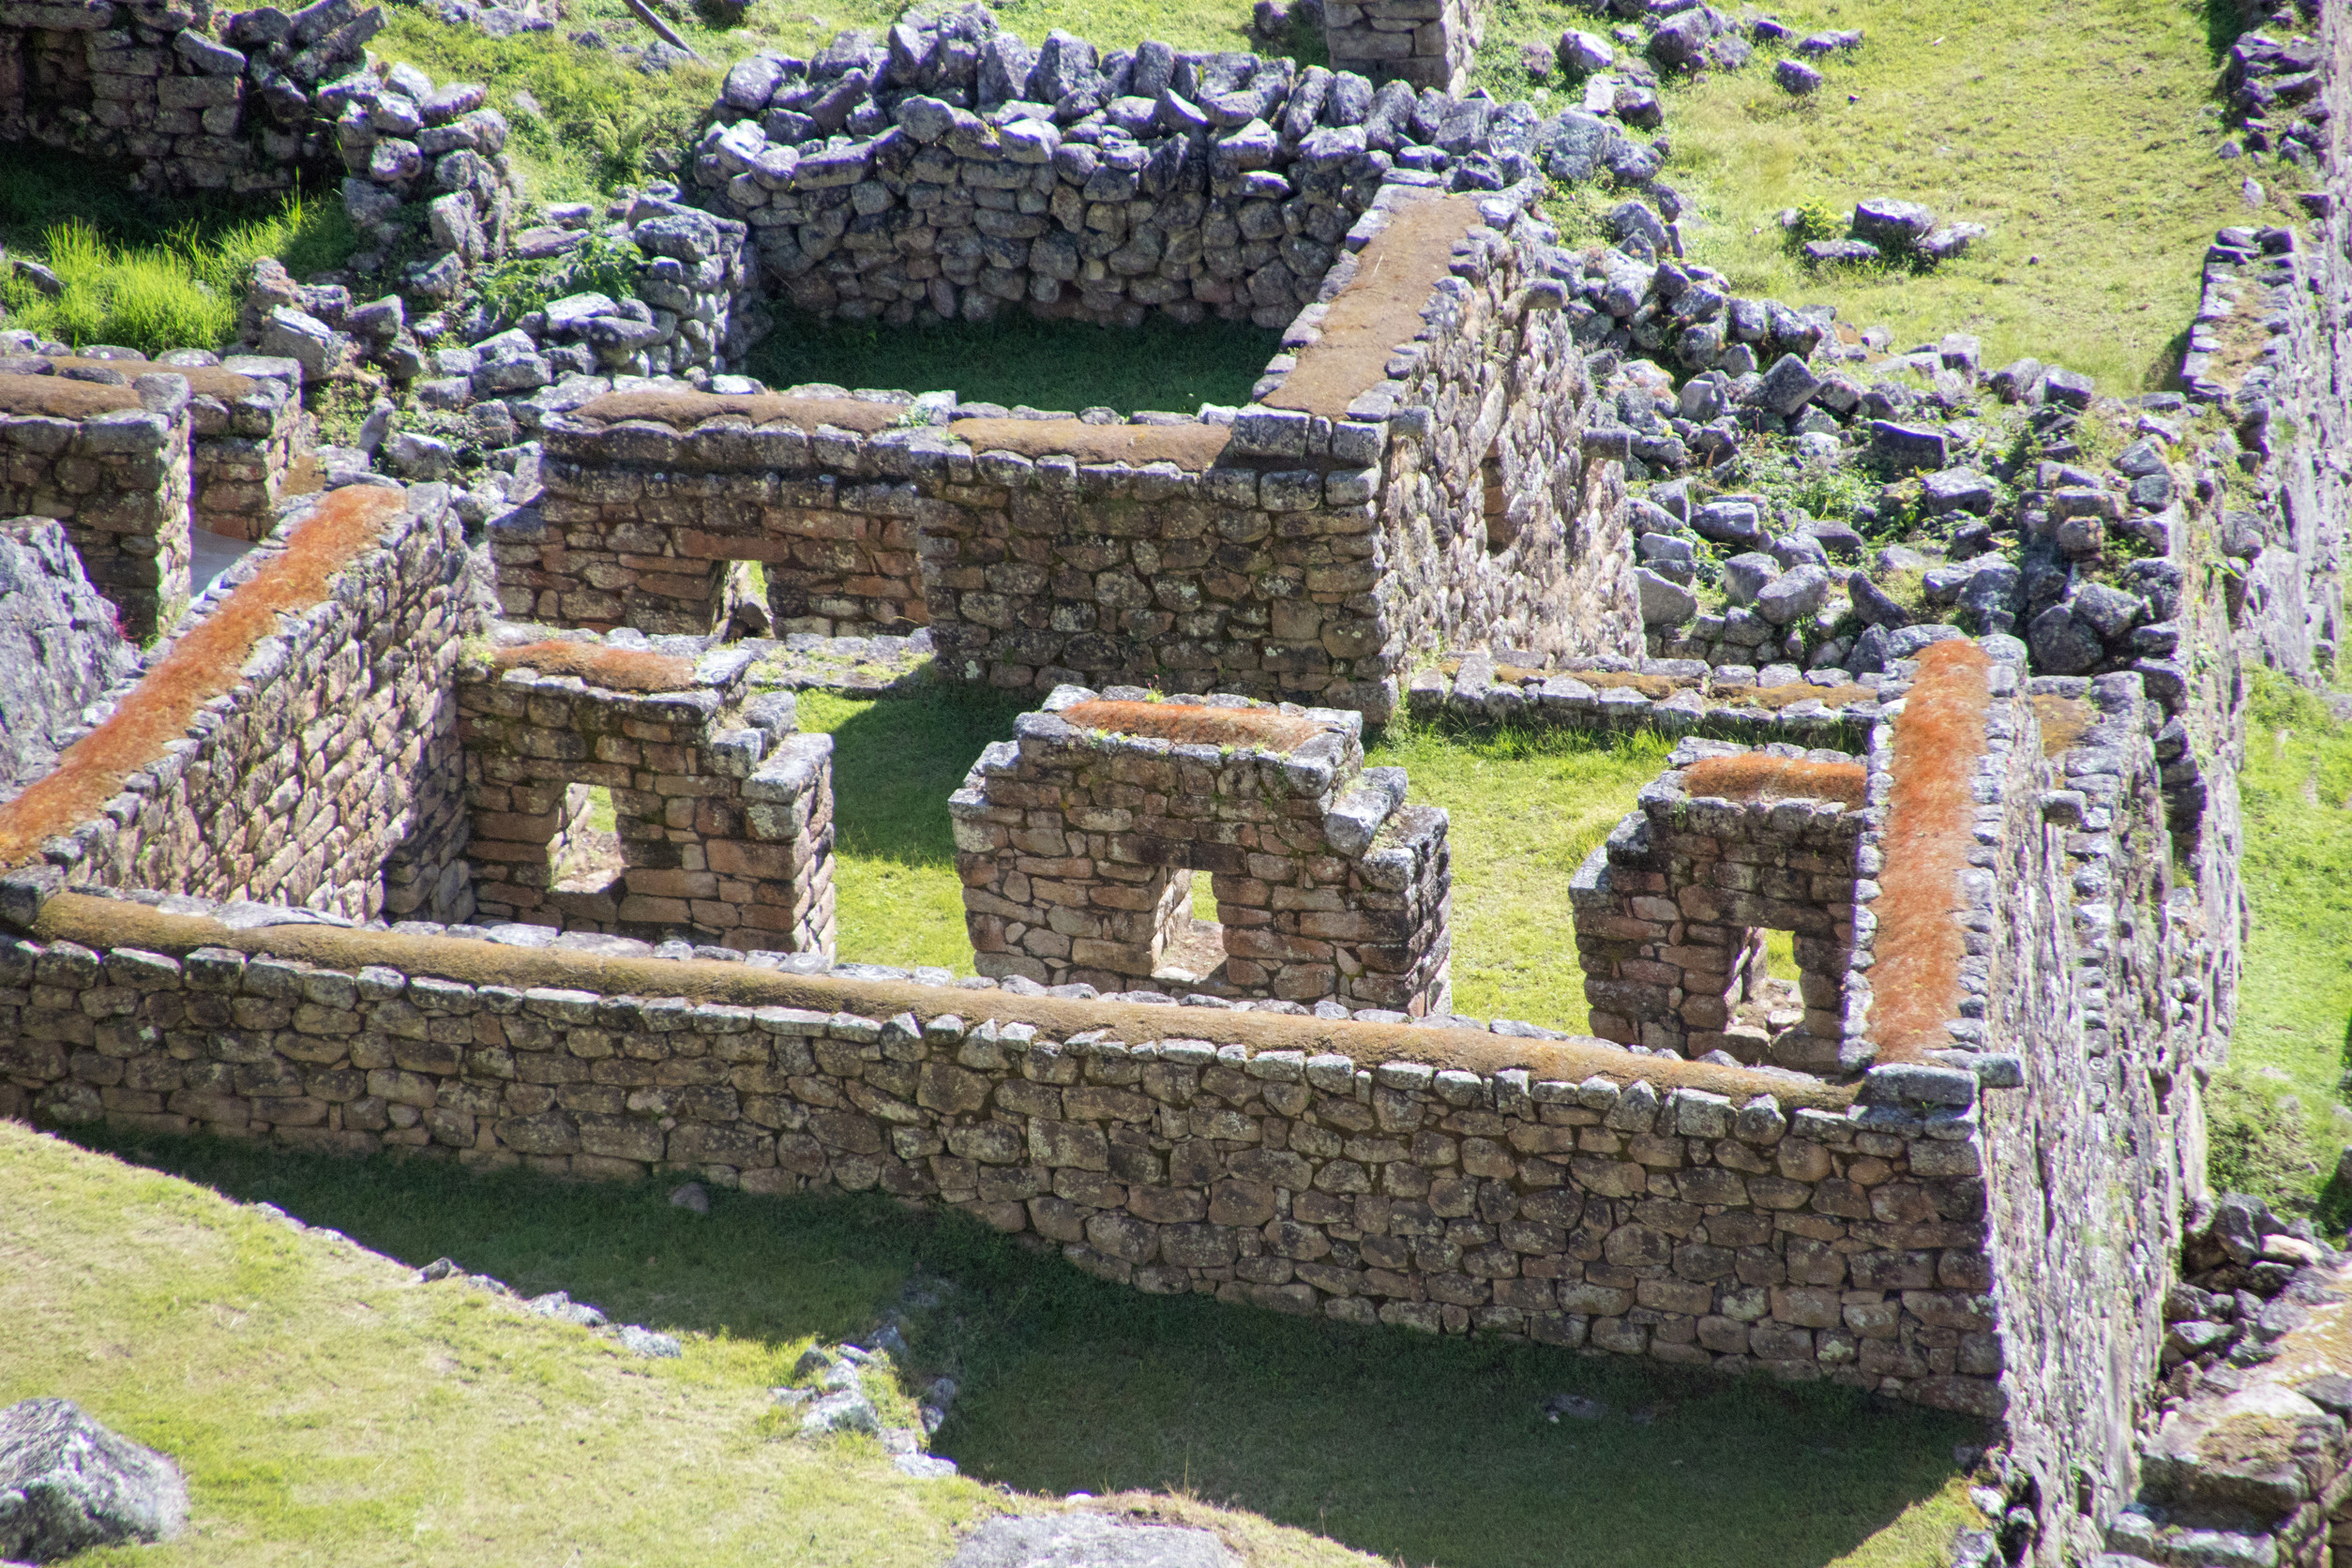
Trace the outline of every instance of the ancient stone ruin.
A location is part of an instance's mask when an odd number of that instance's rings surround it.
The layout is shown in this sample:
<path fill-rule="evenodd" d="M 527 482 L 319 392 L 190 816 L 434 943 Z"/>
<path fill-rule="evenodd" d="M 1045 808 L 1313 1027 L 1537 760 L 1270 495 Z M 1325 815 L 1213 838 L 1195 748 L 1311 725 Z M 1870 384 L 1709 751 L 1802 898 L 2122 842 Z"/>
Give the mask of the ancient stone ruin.
<path fill-rule="evenodd" d="M 1138 687 L 1103 693 L 1063 686 L 1019 724 L 1017 739 L 988 747 L 952 801 L 967 918 L 979 973 L 1126 991 L 1161 973 L 1173 941 L 1191 935 L 1192 872 L 1211 872 L 1219 927 L 1210 977 L 1190 976 L 1184 988 L 1412 1015 L 1450 1012 L 1446 918 L 1451 886 L 1444 811 L 1407 805 L 1403 769 L 1364 769 L 1359 714 L 1180 695 L 1162 702 Z"/>
<path fill-rule="evenodd" d="M 2222 231 L 2180 391 L 2124 405 L 2061 366 L 1986 367 L 1965 333 L 1904 352 L 1823 306 L 1745 298 L 1682 251 L 1651 70 L 1576 32 L 1586 105 L 1550 114 L 1462 91 L 1478 17 L 1451 0 L 1325 4 L 1334 66 L 1050 38 L 1035 50 L 972 9 L 736 65 L 669 182 L 613 203 L 531 209 L 482 90 L 365 56 L 385 13 L 330 1 L 222 19 L 114 4 L 0 7 L 0 139 L 66 145 L 158 189 L 269 189 L 334 158 L 380 299 L 264 269 L 247 301 L 246 355 L 128 355 L 0 339 L 0 1114 L 626 1181 L 672 1169 L 757 1194 L 832 1187 L 952 1205 L 1138 1290 L 1859 1389 L 2003 1424 L 2008 1560 L 2317 1564 L 2342 1503 L 2351 1403 L 2307 1316 L 2341 1306 L 2338 1261 L 2280 1218 L 2205 1195 L 2202 1094 L 2232 1024 L 2243 927 L 2235 790 L 2252 665 L 2316 685 L 2340 639 L 2347 243 L 2340 158 L 2304 203 L 2311 228 Z M 1364 753 L 1366 727 L 1399 722 L 1667 735 L 1675 749 L 1550 916 L 1575 938 L 1591 1033 L 1454 1013 L 1450 822 Z M 839 951 L 831 737 L 801 732 L 792 687 L 838 686 L 885 641 L 905 676 L 1034 695 L 938 810 L 952 823 L 974 973 L 884 967 Z M 978 403 L 947 389 L 768 388 L 734 372 L 776 305 L 895 329 L 1019 309 L 1107 324 L 1247 320 L 1285 335 L 1245 405 L 1120 415 Z M 1892 476 L 1877 500 L 1950 529 L 1946 558 L 1865 562 L 1857 527 L 1725 488 L 1758 441 Z M 2298 147 L 2341 143 L 2343 18 L 2233 58 L 2242 113 L 2292 100 Z M 632 280 L 495 319 L 464 303 L 480 266 L 630 247 Z M 1658 68 L 1734 69 L 1773 32 L 1700 6 L 1631 28 Z M 400 395 L 351 445 L 317 451 L 307 404 L 363 367 Z M 1563 246 L 1542 178 L 1612 183 L 1606 245 Z M 1853 225 L 1926 263 L 1961 224 L 1874 200 Z M 2248 1411 L 2291 1427 L 2294 1456 L 2252 1475 L 2207 1439 Z M 1799 94 L 1858 38 L 1817 34 L 1775 76 Z M 2083 445 L 2094 413 L 2138 432 L 2106 465 Z M 2272 344 L 2250 369 L 2215 334 L 2234 315 Z M 217 578 L 196 561 L 221 539 L 253 547 Z M 1999 472 L 1988 428 L 2042 454 Z"/>

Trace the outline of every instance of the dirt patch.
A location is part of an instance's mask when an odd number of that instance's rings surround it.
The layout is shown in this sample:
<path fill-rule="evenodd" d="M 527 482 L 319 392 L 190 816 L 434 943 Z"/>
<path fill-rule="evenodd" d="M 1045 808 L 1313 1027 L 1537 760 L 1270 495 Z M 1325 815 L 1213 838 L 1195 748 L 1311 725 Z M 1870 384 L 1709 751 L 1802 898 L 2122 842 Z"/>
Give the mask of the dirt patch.
<path fill-rule="evenodd" d="M 1475 200 L 1466 195 L 1422 200 L 1392 214 L 1388 225 L 1358 254 L 1356 274 L 1331 303 L 1318 341 L 1302 350 L 1281 386 L 1265 400 L 1267 406 L 1340 418 L 1352 400 L 1386 380 L 1386 363 L 1396 346 L 1411 341 L 1423 326 L 1421 314 L 1439 280 L 1448 276 L 1454 248 L 1470 227 L 1483 222 Z"/>
<path fill-rule="evenodd" d="M 547 676 L 576 676 L 594 686 L 615 691 L 651 693 L 681 690 L 692 686 L 696 663 L 691 659 L 640 651 L 611 649 L 598 645 L 551 641 L 496 650 L 492 663 L 501 671 L 528 667 Z"/>
<path fill-rule="evenodd" d="M 473 985 L 541 986 L 753 1006 L 780 1005 L 885 1018 L 901 1011 L 1028 1022 L 1056 1040 L 1096 1029 L 1125 1042 L 1184 1038 L 1272 1050 L 1341 1053 L 1365 1066 L 1395 1060 L 1486 1073 L 1523 1066 L 1538 1078 L 1577 1083 L 1597 1072 L 1621 1084 L 1644 1078 L 1662 1091 L 1687 1086 L 1735 1096 L 1772 1095 L 1785 1107 L 1842 1111 L 1855 1096 L 1851 1086 L 1807 1085 L 1717 1065 L 1664 1058 L 1637 1058 L 1601 1040 L 1528 1041 L 1474 1032 L 1101 1002 L 1078 1002 L 893 982 L 796 976 L 724 962 L 614 958 L 471 941 L 309 926 L 234 930 L 208 918 L 169 914 L 124 900 L 65 893 L 47 900 L 32 934 L 40 941 L 72 941 L 99 950 L 122 946 L 179 955 L 206 945 L 270 955 L 354 973 L 370 963 Z"/>
<path fill-rule="evenodd" d="M 822 425 L 870 434 L 890 428 L 909 413 L 909 406 L 850 399 L 788 398 L 774 394 L 729 395 L 692 393 L 630 392 L 604 394 L 579 408 L 576 415 L 603 425 L 627 420 L 648 420 L 686 430 L 721 415 L 742 415 L 757 426 L 785 421 L 812 433 Z"/>
<path fill-rule="evenodd" d="M 139 410 L 143 406 L 136 391 L 128 385 L 118 386 L 71 380 L 53 375 L 0 374 L 0 412 L 23 416 L 35 415 L 81 420 L 107 414 Z"/>
<path fill-rule="evenodd" d="M 1083 464 L 1170 462 L 1186 471 L 1199 472 L 1214 467 L 1230 441 L 1228 426 L 1193 423 L 1175 425 L 1094 425 L 1077 420 L 1036 420 L 989 418 L 957 420 L 947 427 L 951 435 L 969 444 L 975 452 L 1005 449 L 1032 459 L 1065 453 Z"/>
<path fill-rule="evenodd" d="M 135 381 L 139 376 L 148 374 L 178 375 L 187 379 L 193 393 L 231 402 L 254 391 L 258 384 L 251 378 L 217 367 L 189 367 L 171 366 L 143 361 L 58 357 L 49 361 L 60 370 L 81 368 L 101 368 L 116 370 Z"/>
<path fill-rule="evenodd" d="M 1099 731 L 1160 739 L 1176 743 L 1240 746 L 1288 754 L 1323 731 L 1323 727 L 1311 720 L 1266 709 L 1240 709 L 1150 702 L 1097 700 L 1079 703 L 1060 713 L 1059 716 L 1074 725 Z"/>
<path fill-rule="evenodd" d="M 1824 763 L 1756 753 L 1703 759 L 1684 770 L 1684 789 L 1692 797 L 1710 796 L 1738 802 L 1761 803 L 1792 800 L 1834 802 L 1849 810 L 1859 810 L 1863 803 L 1867 775 L 1862 763 Z"/>
<path fill-rule="evenodd" d="M 1817 701 L 1832 708 L 1839 708 L 1855 703 L 1876 701 L 1877 694 L 1872 689 L 1851 685 L 1825 687 L 1800 682 L 1755 690 L 1721 694 L 1724 701 L 1777 712 L 1803 701 Z"/>
<path fill-rule="evenodd" d="M 2088 701 L 2051 696 L 2038 696 L 2030 699 L 2043 737 L 2043 753 L 2045 758 L 2056 757 L 2078 745 L 2095 725 L 2097 713 Z"/>
<path fill-rule="evenodd" d="M 279 612 L 307 610 L 324 598 L 328 580 L 369 548 L 405 504 L 400 492 L 375 486 L 353 486 L 330 493 L 294 532 L 285 550 L 263 564 L 252 578 L 188 634 L 138 683 L 105 723 L 66 749 L 57 768 L 0 808 L 0 867 L 34 860 L 42 843 L 90 820 L 122 789 L 124 778 L 155 761 L 167 743 L 183 738 L 196 711 L 207 701 L 234 688 L 254 644 L 277 631 Z"/>
<path fill-rule="evenodd" d="M 1966 906 L 1958 882 L 1974 839 L 1971 779 L 1983 748 L 1991 659 L 1971 641 L 1933 643 L 1919 656 L 1919 674 L 1894 724 L 1893 786 L 1883 841 L 1886 867 L 1875 911 L 1879 924 L 1872 976 L 1874 995 L 1871 1027 L 1881 1063 L 1917 1060 L 1921 1051 L 1948 1044 L 1943 1025 L 1957 1013 L 1959 971 L 1967 950 L 1959 915 Z"/>

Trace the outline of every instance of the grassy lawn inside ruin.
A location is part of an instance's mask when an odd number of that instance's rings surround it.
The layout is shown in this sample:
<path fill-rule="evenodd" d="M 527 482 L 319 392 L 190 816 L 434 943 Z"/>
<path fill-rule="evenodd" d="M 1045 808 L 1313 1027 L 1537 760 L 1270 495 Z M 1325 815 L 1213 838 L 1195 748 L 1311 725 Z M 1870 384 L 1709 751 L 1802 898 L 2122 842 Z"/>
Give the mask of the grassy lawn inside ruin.
<path fill-rule="evenodd" d="M 2210 1097 L 2213 1180 L 2217 1189 L 2252 1191 L 2340 1229 L 2352 1217 L 2352 1191 L 2334 1177 L 2338 1155 L 2352 1140 L 2352 1110 L 2344 1106 L 2347 1067 L 2352 1067 L 2352 726 L 2333 718 L 2322 700 L 2287 683 L 2258 672 L 2239 783 L 2245 835 L 2241 867 L 2251 914 L 2229 1064 L 2214 1082 Z"/>
<path fill-rule="evenodd" d="M 952 1288 L 910 1327 L 916 1377 L 950 1372 L 963 1387 L 934 1444 L 979 1482 L 1045 1496 L 1144 1488 L 1181 1494 L 1257 1568 L 1338 1568 L 1379 1560 L 1463 1568 L 1936 1568 L 1970 1513 L 1952 1450 L 1982 1438 L 1971 1422 L 1815 1387 L 1730 1381 L 1522 1344 L 1434 1339 L 1131 1292 L 965 1223 L 868 1198 L 756 1199 L 715 1189 L 707 1217 L 668 1205 L 666 1180 L 632 1186 L 570 1184 L 520 1173 L 478 1178 L 440 1161 L 347 1161 L 216 1141 L 90 1139 L 95 1152 L 0 1123 L 0 1183 L 13 1198 L 0 1229 L 0 1401 L 53 1393 L 180 1458 L 191 1478 L 196 1530 L 176 1545 L 78 1559 L 97 1565 L 393 1561 L 427 1564 L 938 1564 L 953 1530 L 1008 1501 L 972 1482 L 916 1483 L 897 1475 L 870 1439 L 811 1445 L 780 1436 L 766 1397 L 807 1342 L 857 1336 L 914 1274 Z M 686 1340 L 683 1361 L 636 1362 L 583 1331 L 517 1314 L 459 1286 L 414 1287 L 400 1269 L 223 1203 L 207 1186 L 243 1202 L 267 1201 L 413 1267 L 446 1254 L 528 1294 L 556 1289 Z M 1539 1404 L 1557 1392 L 1601 1400 L 1599 1420 L 1546 1422 Z"/>
<path fill-rule="evenodd" d="M 1281 332 L 1213 319 L 1188 327 L 1159 314 L 1134 330 L 1075 321 L 1048 321 L 1012 311 L 988 324 L 944 323 L 924 314 L 910 327 L 890 327 L 876 322 L 825 321 L 784 311 L 773 332 L 752 350 L 746 369 L 769 385 L 780 387 L 813 382 L 917 391 L 953 390 L 960 400 L 1067 412 L 1107 405 L 1123 415 L 1148 410 L 1191 415 L 1204 403 L 1243 405 L 1280 346 Z"/>
<path fill-rule="evenodd" d="M 1575 954 L 1567 885 L 1579 864 L 1634 806 L 1636 792 L 1663 769 L 1669 744 L 1660 735 L 1594 738 L 1560 731 L 1452 732 L 1398 724 L 1373 737 L 1366 761 L 1408 769 L 1413 800 L 1447 808 L 1455 882 L 1453 977 L 1456 1010 L 1481 1018 L 1509 1017 L 1580 1033 L 1588 1017 Z M 1033 703 L 1030 697 L 940 688 L 912 699 L 853 700 L 812 692 L 800 698 L 801 726 L 835 735 L 836 881 L 839 955 L 844 960 L 946 967 L 962 975 L 973 972 L 945 802 L 984 746 L 1010 736 L 1014 717 Z"/>

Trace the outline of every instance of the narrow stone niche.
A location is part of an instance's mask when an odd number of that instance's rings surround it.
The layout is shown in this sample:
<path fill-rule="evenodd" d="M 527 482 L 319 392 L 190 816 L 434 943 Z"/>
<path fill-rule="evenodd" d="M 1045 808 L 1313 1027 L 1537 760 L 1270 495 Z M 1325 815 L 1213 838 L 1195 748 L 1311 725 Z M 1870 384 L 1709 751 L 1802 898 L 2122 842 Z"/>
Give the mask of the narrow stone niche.
<path fill-rule="evenodd" d="M 1115 990 L 1150 989 L 1175 955 L 1193 977 L 1183 988 L 1306 1003 L 1322 1001 L 1416 1014 L 1447 1010 L 1450 988 L 1450 867 L 1444 811 L 1407 805 L 1404 770 L 1363 767 L 1360 714 L 1220 696 L 1157 699 L 1142 688 L 1114 687 L 1104 693 L 1064 686 L 1017 725 L 1017 739 L 985 750 L 951 803 L 970 931 L 979 973 Z M 1205 933 L 1192 912 L 1193 872 L 1210 872 L 1222 962 L 1205 975 L 1194 968 Z"/>
<path fill-rule="evenodd" d="M 1739 1062 L 1825 1072 L 1860 1064 L 1870 922 L 1857 900 L 1867 853 L 1866 770 L 1862 761 L 1845 753 L 1776 745 L 1752 749 L 1711 741 L 1685 740 L 1609 838 L 1587 859 L 1571 886 L 1577 946 L 1595 1036 L 1699 1059 L 1720 1051 Z M 1741 1018 L 1741 1007 L 1762 999 L 1765 931 L 1791 932 L 1802 1018 L 1772 1017 L 1768 1028 Z"/>

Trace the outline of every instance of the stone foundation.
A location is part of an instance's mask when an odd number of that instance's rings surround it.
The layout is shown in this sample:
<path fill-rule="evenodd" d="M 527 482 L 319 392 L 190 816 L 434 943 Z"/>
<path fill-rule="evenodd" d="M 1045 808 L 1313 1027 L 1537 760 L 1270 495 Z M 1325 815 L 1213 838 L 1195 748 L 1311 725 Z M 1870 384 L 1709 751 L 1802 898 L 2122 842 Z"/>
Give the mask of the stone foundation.
<path fill-rule="evenodd" d="M 1449 1012 L 1451 871 L 1443 810 L 1408 805 L 1402 769 L 1364 770 L 1358 714 L 1181 696 L 1160 703 L 1140 688 L 1114 688 L 1106 697 L 1066 686 L 1018 724 L 1018 739 L 985 750 L 952 802 L 967 917 L 979 973 L 1125 990 L 1147 982 L 1164 965 L 1171 933 L 1188 924 L 1192 871 L 1212 872 L 1224 960 L 1199 990 L 1418 1014 Z"/>

